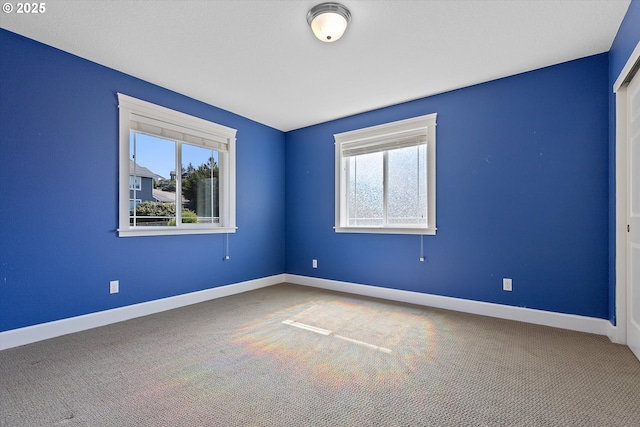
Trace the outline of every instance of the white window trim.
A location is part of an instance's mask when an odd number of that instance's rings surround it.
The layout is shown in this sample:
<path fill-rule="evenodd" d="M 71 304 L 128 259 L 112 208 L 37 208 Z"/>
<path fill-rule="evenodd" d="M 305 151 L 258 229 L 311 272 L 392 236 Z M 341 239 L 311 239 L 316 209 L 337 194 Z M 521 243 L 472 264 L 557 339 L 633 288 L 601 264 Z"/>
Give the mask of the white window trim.
<path fill-rule="evenodd" d="M 129 175 L 130 177 L 129 189 L 132 190 L 141 191 L 142 183 L 142 177 L 138 175 Z M 137 187 L 135 184 L 135 178 L 139 178 L 139 184 Z M 131 178 L 134 178 L 134 186 L 131 186 Z"/>
<path fill-rule="evenodd" d="M 344 233 L 412 234 L 427 235 L 436 235 L 436 221 L 436 122 L 437 112 L 427 115 L 346 132 L 334 135 L 335 145 L 335 232 Z M 346 217 L 347 190 L 345 185 L 346 181 L 346 173 L 342 153 L 342 144 L 357 143 L 364 145 L 381 143 L 379 142 L 427 132 L 427 222 L 426 227 L 414 227 L 410 226 L 394 227 L 385 226 L 377 227 L 358 227 L 346 226 L 347 222 Z"/>
<path fill-rule="evenodd" d="M 236 174 L 235 170 L 236 156 L 236 136 L 237 130 L 128 96 L 118 92 L 119 110 L 119 223 L 118 237 L 169 235 L 235 233 L 236 229 Z M 129 179 L 129 137 L 132 114 L 193 130 L 214 140 L 223 140 L 227 145 L 227 152 L 219 151 L 220 175 L 220 224 L 180 224 L 169 227 L 132 227 L 129 223 L 129 202 L 130 198 Z"/>

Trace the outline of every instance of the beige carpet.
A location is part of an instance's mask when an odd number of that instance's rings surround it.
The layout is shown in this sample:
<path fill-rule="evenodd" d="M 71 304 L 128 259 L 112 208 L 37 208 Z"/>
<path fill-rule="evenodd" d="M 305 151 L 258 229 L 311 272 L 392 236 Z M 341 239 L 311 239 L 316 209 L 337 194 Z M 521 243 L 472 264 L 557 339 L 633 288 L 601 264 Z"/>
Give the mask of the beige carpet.
<path fill-rule="evenodd" d="M 606 337 L 373 299 L 286 284 L 266 288 L 0 352 L 0 426 L 448 426 L 640 426 L 640 364 L 626 347 L 612 344 Z"/>

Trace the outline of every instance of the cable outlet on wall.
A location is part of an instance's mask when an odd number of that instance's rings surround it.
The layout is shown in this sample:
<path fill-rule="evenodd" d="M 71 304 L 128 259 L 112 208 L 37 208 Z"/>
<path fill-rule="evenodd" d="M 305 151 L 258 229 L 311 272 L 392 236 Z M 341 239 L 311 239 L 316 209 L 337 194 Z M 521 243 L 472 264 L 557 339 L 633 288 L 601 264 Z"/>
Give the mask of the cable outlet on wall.
<path fill-rule="evenodd" d="M 503 290 L 506 291 L 512 291 L 512 279 L 510 278 L 503 278 Z"/>
<path fill-rule="evenodd" d="M 318 264 L 317 259 L 313 259 L 312 262 L 312 268 L 316 269 L 318 268 Z"/>
<path fill-rule="evenodd" d="M 114 294 L 119 292 L 119 281 L 117 280 L 113 280 L 109 282 L 110 288 L 110 294 Z"/>

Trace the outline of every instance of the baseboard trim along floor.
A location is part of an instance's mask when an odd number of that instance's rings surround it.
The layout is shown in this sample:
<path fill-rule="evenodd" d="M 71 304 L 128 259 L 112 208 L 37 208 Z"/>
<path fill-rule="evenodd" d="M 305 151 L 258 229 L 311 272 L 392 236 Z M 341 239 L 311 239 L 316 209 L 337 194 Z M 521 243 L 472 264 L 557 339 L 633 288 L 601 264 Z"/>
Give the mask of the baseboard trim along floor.
<path fill-rule="evenodd" d="M 0 350 L 6 349 L 64 335 L 156 313 L 214 299 L 228 296 L 269 286 L 284 282 L 284 274 L 257 279 L 218 287 L 156 300 L 83 315 L 6 331 L 0 333 Z"/>
<path fill-rule="evenodd" d="M 620 343 L 617 328 L 605 319 L 601 319 L 491 303 L 414 292 L 291 274 L 280 274 L 267 277 L 132 305 L 11 330 L 0 333 L 0 350 L 6 349 L 64 335 L 181 307 L 188 305 L 249 291 L 285 282 L 301 285 L 408 303 L 536 324 L 607 336 L 615 343 Z"/>
<path fill-rule="evenodd" d="M 616 328 L 608 320 L 576 315 L 566 314 L 526 308 L 456 298 L 388 288 L 297 275 L 285 274 L 285 282 L 301 285 L 396 301 L 481 315 L 554 327 L 570 330 L 608 336 L 613 342 L 617 342 Z"/>

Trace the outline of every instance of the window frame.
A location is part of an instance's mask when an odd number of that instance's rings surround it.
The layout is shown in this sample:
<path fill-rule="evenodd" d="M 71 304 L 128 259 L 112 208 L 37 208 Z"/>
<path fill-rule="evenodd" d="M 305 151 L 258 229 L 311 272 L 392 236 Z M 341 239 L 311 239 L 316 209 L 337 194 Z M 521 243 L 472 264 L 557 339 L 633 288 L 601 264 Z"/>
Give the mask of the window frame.
<path fill-rule="evenodd" d="M 119 237 L 171 235 L 235 233 L 236 229 L 236 129 L 231 128 L 126 95 L 118 93 L 119 121 L 119 227 L 117 231 Z M 130 195 L 129 178 L 130 174 L 129 169 L 130 131 L 145 133 L 132 129 L 132 120 L 134 116 L 147 118 L 165 123 L 173 129 L 184 129 L 199 135 L 206 135 L 208 139 L 225 141 L 226 151 L 218 150 L 219 176 L 219 223 L 190 224 L 178 221 L 180 209 L 176 209 L 177 216 L 176 225 L 163 227 L 131 226 L 129 205 Z M 183 140 L 150 134 L 150 135 L 172 140 L 176 143 L 188 144 L 209 149 L 210 147 L 204 144 L 200 145 L 192 140 Z"/>
<path fill-rule="evenodd" d="M 436 221 L 436 123 L 437 113 L 420 116 L 341 133 L 334 134 L 335 146 L 335 218 L 334 229 L 336 233 L 408 234 L 435 235 L 437 230 Z M 348 156 L 343 156 L 344 146 L 379 147 L 386 146 L 398 140 L 421 135 L 426 135 L 427 198 L 427 220 L 425 226 L 413 226 L 409 225 L 393 226 L 386 225 L 380 226 L 349 226 L 347 217 L 348 211 L 348 169 L 346 165 Z M 378 150 L 387 154 L 392 148 Z M 383 197 L 386 203 L 386 189 Z M 388 171 L 384 169 L 385 179 Z"/>
<path fill-rule="evenodd" d="M 129 175 L 130 177 L 129 189 L 132 190 L 141 191 L 142 187 L 142 178 L 141 176 Z M 131 182 L 131 178 L 133 178 L 134 185 L 132 187 Z M 136 178 L 140 178 L 138 180 L 134 179 Z M 138 181 L 136 186 L 136 181 Z"/>

